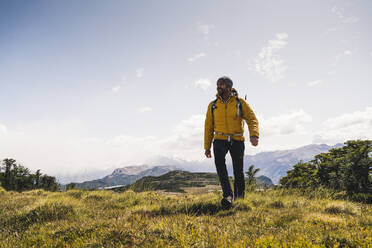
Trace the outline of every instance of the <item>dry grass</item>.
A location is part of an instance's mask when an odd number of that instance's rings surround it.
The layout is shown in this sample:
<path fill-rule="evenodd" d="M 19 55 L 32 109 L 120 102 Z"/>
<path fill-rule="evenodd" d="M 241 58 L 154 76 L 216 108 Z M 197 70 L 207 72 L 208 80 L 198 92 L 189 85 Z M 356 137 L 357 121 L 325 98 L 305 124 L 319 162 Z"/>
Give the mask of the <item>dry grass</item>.
<path fill-rule="evenodd" d="M 326 197 L 307 197 L 293 192 L 277 190 L 247 193 L 246 198 L 235 202 L 233 208 L 225 211 L 220 205 L 220 192 L 193 194 L 167 195 L 154 192 L 135 193 L 131 191 L 123 193 L 116 193 L 108 191 L 85 191 L 75 190 L 59 193 L 54 193 L 37 190 L 21 193 L 0 191 L 0 247 L 287 247 L 372 247 L 372 209 L 370 205 L 330 199 Z"/>

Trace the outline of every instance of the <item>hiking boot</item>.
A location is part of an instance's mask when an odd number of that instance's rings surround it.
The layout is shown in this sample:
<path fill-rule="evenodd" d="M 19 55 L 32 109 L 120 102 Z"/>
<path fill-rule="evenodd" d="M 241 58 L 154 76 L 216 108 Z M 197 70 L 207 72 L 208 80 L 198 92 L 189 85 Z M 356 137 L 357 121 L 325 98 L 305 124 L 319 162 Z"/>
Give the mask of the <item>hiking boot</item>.
<path fill-rule="evenodd" d="M 233 197 L 231 196 L 226 196 L 228 197 L 224 197 L 221 201 L 221 205 L 225 208 L 230 208 L 232 205 L 233 201 Z"/>

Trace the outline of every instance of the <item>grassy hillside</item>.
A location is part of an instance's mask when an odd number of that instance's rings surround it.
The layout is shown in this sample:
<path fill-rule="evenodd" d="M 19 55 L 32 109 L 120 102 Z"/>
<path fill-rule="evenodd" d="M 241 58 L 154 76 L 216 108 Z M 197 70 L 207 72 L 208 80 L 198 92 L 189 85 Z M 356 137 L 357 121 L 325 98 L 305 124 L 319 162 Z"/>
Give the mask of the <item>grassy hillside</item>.
<path fill-rule="evenodd" d="M 231 210 L 223 210 L 219 203 L 221 197 L 219 192 L 196 195 L 192 194 L 166 195 L 153 192 L 136 193 L 130 190 L 123 193 L 108 191 L 87 191 L 73 190 L 65 192 L 48 192 L 37 190 L 21 193 L 0 191 L 0 247 L 252 247 L 280 247 L 284 246 L 307 247 L 369 247 L 372 243 L 372 209 L 370 205 L 331 199 L 325 192 L 321 194 L 313 192 L 311 197 L 292 191 L 272 190 L 264 192 L 248 193 L 246 199 L 235 202 Z"/>
<path fill-rule="evenodd" d="M 163 190 L 166 192 L 178 192 L 185 193 L 190 191 L 190 188 L 205 188 L 197 191 L 207 191 L 214 186 L 220 188 L 219 181 L 218 177 L 216 173 L 212 173 L 190 172 L 186 171 L 176 170 L 177 171 L 172 171 L 158 177 L 152 176 L 145 177 L 137 181 L 132 184 L 121 187 L 116 188 L 112 189 L 118 192 L 122 192 L 128 190 L 132 190 L 136 192 L 142 192 L 152 190 Z M 263 185 L 274 186 L 270 178 L 263 176 L 261 176 L 256 179 L 258 185 Z"/>
<path fill-rule="evenodd" d="M 216 173 L 194 173 L 186 171 L 176 170 L 157 177 L 151 176 L 145 177 L 128 186 L 117 188 L 114 190 L 121 192 L 130 189 L 136 192 L 140 192 L 152 190 L 163 190 L 167 192 L 180 192 L 185 193 L 185 188 L 194 187 L 204 187 L 208 185 L 219 185 L 218 177 Z"/>

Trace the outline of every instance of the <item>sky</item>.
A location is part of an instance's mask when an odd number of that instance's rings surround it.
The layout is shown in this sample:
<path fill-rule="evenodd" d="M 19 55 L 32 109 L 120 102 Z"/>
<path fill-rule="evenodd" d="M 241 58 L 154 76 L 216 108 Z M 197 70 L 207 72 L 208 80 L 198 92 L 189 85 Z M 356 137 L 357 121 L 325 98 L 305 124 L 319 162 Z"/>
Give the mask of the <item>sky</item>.
<path fill-rule="evenodd" d="M 257 116 L 260 126 L 260 140 L 258 148 L 246 144 L 246 155 L 265 151 L 290 149 L 305 145 L 325 143 L 330 145 L 352 139 L 372 139 L 372 33 L 369 28 L 372 21 L 372 1 L 365 0 L 299 1 L 290 0 L 244 1 L 164 1 L 116 1 L 80 0 L 53 1 L 1 0 L 0 5 L 0 159 L 13 158 L 28 168 L 55 175 L 115 167 L 155 163 L 161 157 L 194 161 L 204 161 L 203 139 L 204 121 L 208 104 L 215 99 L 217 78 L 229 75 L 241 97 L 245 97 Z M 245 125 L 245 137 L 250 135 Z"/>

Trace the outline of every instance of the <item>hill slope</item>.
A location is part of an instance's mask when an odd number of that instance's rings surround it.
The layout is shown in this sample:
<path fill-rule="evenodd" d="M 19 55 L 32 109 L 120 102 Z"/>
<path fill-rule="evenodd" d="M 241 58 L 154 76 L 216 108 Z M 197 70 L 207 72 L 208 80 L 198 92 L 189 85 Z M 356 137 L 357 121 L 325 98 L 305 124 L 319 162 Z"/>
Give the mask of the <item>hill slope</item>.
<path fill-rule="evenodd" d="M 116 191 L 124 191 L 130 189 L 136 192 L 139 192 L 151 190 L 164 190 L 168 192 L 186 192 L 182 189 L 185 187 L 203 187 L 207 185 L 219 185 L 218 177 L 216 173 L 193 173 L 179 170 L 175 170 L 158 177 L 151 176 L 145 177 L 139 180 L 132 184 L 121 188 L 117 188 Z"/>
<path fill-rule="evenodd" d="M 22 193 L 10 192 L 2 192 L 0 187 L 0 247 L 8 248 L 19 247 L 217 247 L 369 247 L 372 242 L 372 207 L 369 205 L 319 197 L 326 192 L 312 192 L 310 197 L 291 191 L 274 190 L 248 193 L 246 198 L 235 202 L 231 209 L 225 210 L 220 206 L 221 193 L 212 193 L 197 195 L 191 194 L 175 195 L 164 195 L 153 192 L 135 193 L 129 190 L 123 193 L 117 193 L 110 191 L 89 191 L 73 190 L 65 192 L 48 192 L 37 190 Z"/>

